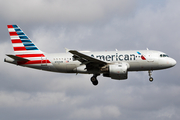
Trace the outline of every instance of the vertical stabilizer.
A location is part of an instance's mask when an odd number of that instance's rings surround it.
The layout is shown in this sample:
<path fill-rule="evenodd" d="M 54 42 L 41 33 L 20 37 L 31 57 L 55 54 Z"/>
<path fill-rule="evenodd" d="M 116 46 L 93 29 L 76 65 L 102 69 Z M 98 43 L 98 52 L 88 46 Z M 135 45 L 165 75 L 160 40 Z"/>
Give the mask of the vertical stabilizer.
<path fill-rule="evenodd" d="M 45 63 L 50 63 L 49 59 L 48 61 L 47 59 L 43 52 L 40 50 L 38 48 L 30 39 L 21 29 L 21 28 L 16 25 L 7 25 L 8 29 L 12 44 L 15 54 L 15 56 L 26 59 L 30 60 L 29 61 L 19 60 L 21 59 L 17 60 L 16 58 L 17 63 L 20 64 L 41 64 L 41 65 Z"/>
<path fill-rule="evenodd" d="M 14 51 L 16 55 L 25 54 L 30 54 L 34 53 L 35 54 L 40 53 L 44 53 L 38 49 L 38 48 L 29 38 L 17 25 L 7 25 L 9 33 L 13 47 Z"/>

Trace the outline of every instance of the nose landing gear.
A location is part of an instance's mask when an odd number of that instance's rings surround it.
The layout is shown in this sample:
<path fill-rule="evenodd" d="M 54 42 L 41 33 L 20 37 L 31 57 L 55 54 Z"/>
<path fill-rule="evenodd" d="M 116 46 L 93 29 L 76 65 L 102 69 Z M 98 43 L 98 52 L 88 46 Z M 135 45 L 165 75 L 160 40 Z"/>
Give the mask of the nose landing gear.
<path fill-rule="evenodd" d="M 150 76 L 149 81 L 152 82 L 153 80 L 152 76 L 151 78 L 152 74 L 152 70 L 149 70 L 148 72 L 149 74 L 149 78 Z"/>
<path fill-rule="evenodd" d="M 150 76 L 149 81 L 152 82 L 153 80 L 152 76 L 151 78 Z"/>

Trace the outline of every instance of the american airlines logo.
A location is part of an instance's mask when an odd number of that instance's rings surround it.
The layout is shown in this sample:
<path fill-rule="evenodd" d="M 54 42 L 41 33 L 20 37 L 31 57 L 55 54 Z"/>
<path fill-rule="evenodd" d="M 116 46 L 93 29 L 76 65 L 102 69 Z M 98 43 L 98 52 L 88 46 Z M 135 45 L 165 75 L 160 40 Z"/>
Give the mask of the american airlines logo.
<path fill-rule="evenodd" d="M 104 61 L 129 61 L 136 60 L 137 57 L 141 57 L 142 60 L 146 60 L 146 59 L 143 55 L 142 56 L 140 52 L 136 52 L 139 53 L 137 54 L 141 56 L 138 56 L 134 54 L 123 54 L 125 55 L 121 54 L 120 55 L 117 53 L 114 55 L 93 55 L 93 54 L 90 56 Z"/>
<path fill-rule="evenodd" d="M 141 54 L 141 59 L 144 60 L 145 60 L 147 59 L 143 56 L 145 55 L 143 55 L 139 52 L 137 52 L 140 56 Z"/>

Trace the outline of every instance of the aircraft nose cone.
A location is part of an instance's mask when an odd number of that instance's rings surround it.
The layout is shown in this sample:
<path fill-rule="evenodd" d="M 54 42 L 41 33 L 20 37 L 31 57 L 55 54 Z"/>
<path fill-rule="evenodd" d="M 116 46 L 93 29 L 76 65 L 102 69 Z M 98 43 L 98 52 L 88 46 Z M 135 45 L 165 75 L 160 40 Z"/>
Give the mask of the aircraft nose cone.
<path fill-rule="evenodd" d="M 170 62 L 172 66 L 175 66 L 176 65 L 176 61 L 173 59 L 172 58 Z"/>

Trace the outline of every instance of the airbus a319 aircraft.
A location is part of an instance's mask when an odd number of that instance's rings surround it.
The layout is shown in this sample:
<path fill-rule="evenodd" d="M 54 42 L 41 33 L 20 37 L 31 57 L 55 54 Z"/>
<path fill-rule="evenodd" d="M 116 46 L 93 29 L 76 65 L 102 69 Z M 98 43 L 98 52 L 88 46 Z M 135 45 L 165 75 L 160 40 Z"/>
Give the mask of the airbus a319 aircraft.
<path fill-rule="evenodd" d="M 8 57 L 4 59 L 4 61 L 10 63 L 21 66 L 33 68 L 47 71 L 65 73 L 73 73 L 92 74 L 91 80 L 93 85 L 97 85 L 98 83 L 97 76 L 101 75 L 101 74 L 105 77 L 109 77 L 116 80 L 123 80 L 128 78 L 128 71 L 148 71 L 149 77 L 149 81 L 153 82 L 152 73 L 153 70 L 157 70 L 164 69 L 172 67 L 176 65 L 176 61 L 163 52 L 151 50 L 142 50 L 120 51 L 110 51 L 98 52 L 82 51 L 72 50 L 66 49 L 66 53 L 58 53 L 50 54 L 42 52 L 17 25 L 7 25 L 9 32 L 15 55 L 7 54 Z"/>

